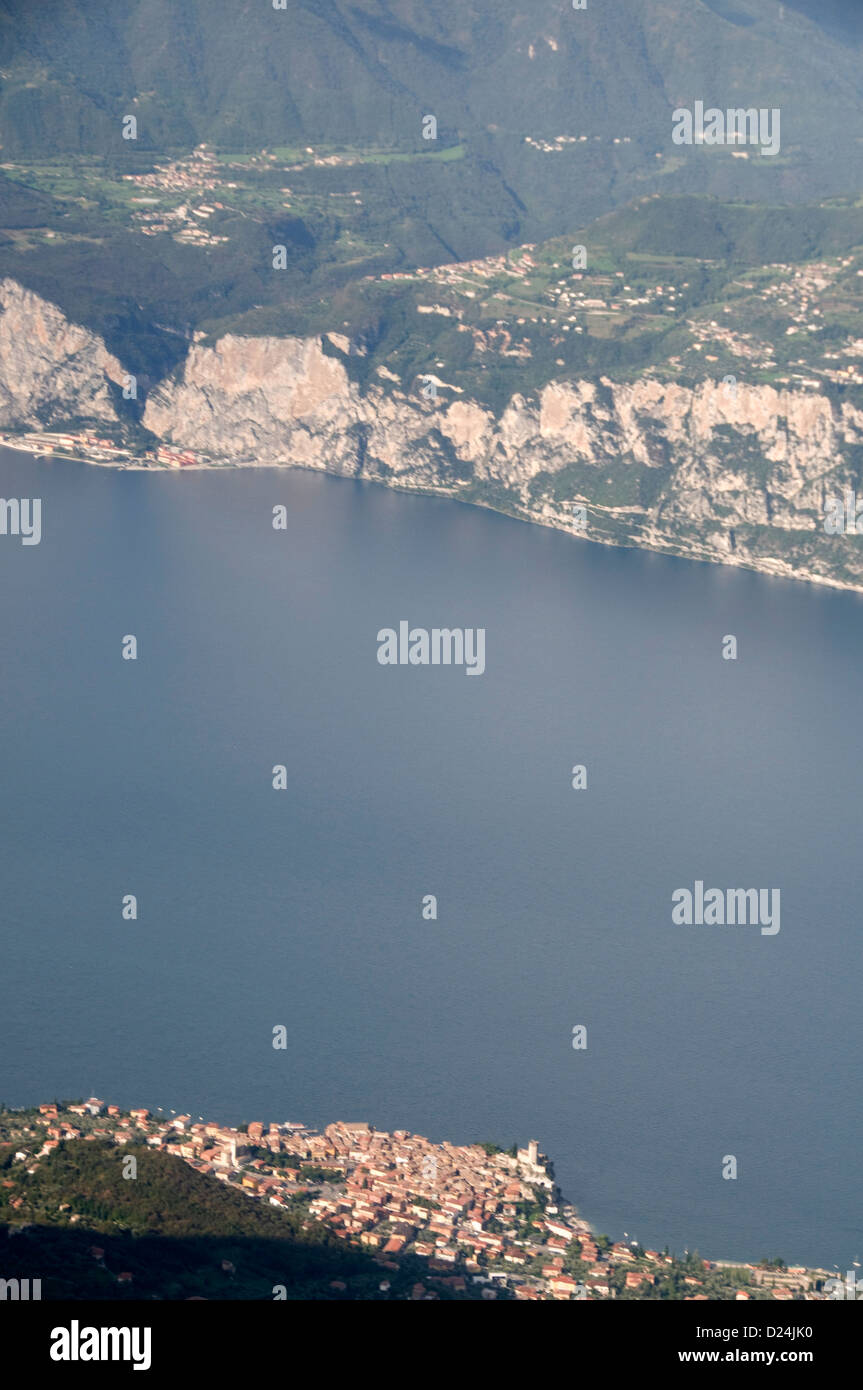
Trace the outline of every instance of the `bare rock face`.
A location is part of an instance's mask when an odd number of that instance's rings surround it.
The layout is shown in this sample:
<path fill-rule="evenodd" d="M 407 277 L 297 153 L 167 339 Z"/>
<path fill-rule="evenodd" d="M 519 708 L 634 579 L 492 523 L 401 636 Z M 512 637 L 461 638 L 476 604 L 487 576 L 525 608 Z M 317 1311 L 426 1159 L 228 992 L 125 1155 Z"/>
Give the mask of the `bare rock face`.
<path fill-rule="evenodd" d="M 826 502 L 852 488 L 863 494 L 863 411 L 852 403 L 835 404 L 817 391 L 703 381 L 693 387 L 657 379 L 551 381 L 533 395 L 513 395 L 499 416 L 455 386 L 440 382 L 433 400 L 382 365 L 373 384 L 362 390 L 348 372 L 350 345 L 342 336 L 279 339 L 226 336 L 211 346 L 195 344 L 179 370 L 150 393 L 142 422 L 159 440 L 207 454 L 218 464 L 302 466 L 463 499 L 603 542 L 635 546 L 863 590 L 863 534 L 828 535 L 824 527 Z M 109 383 L 122 383 L 124 369 L 92 332 L 70 323 L 58 309 L 8 279 L 0 282 L 0 427 L 36 428 L 76 419 L 116 420 Z M 586 511 L 586 525 L 575 523 L 575 505 Z"/>
<path fill-rule="evenodd" d="M 499 417 L 442 385 L 435 401 L 426 400 L 419 390 L 405 391 L 389 371 L 379 372 L 386 382 L 361 393 L 340 358 L 325 352 L 322 340 L 243 339 L 229 336 L 210 348 L 195 347 L 177 378 L 162 383 L 148 403 L 143 422 L 160 437 L 227 461 L 304 466 L 484 503 L 548 525 L 573 530 L 573 504 L 586 506 L 588 539 L 655 549 L 850 587 L 863 587 L 863 541 L 854 536 L 828 536 L 823 528 L 826 499 L 857 483 L 863 442 L 863 411 L 848 403 L 839 408 L 819 393 L 704 381 L 693 388 L 654 379 L 551 382 L 531 398 L 515 394 Z"/>
<path fill-rule="evenodd" d="M 111 422 L 117 419 L 107 381 L 121 385 L 124 373 L 121 363 L 108 352 L 100 338 L 83 327 L 70 323 L 58 308 L 7 277 L 0 281 L 0 427 L 33 428 L 75 420 Z"/>

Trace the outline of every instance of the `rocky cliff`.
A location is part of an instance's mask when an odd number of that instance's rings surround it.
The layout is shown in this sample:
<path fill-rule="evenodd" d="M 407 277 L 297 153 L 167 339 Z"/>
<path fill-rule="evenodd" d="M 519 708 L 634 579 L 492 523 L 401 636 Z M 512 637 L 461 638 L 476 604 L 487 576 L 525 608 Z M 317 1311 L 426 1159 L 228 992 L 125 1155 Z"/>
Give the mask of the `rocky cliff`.
<path fill-rule="evenodd" d="M 551 382 L 533 396 L 514 396 L 499 416 L 441 381 L 432 399 L 383 368 L 372 386 L 361 391 L 350 371 L 351 344 L 337 335 L 304 339 L 226 337 L 211 346 L 193 345 L 180 371 L 150 392 L 143 423 L 158 439 L 203 452 L 222 463 L 300 466 L 475 502 L 607 543 L 625 544 L 863 590 L 863 537 L 824 533 L 826 499 L 861 484 L 863 411 L 851 404 L 838 405 L 817 391 L 703 382 L 691 388 L 646 377 L 625 384 L 604 379 Z M 7 280 L 0 285 L 0 424 L 26 426 L 77 417 L 113 418 L 109 383 L 122 380 L 122 367 L 93 335 L 66 322 L 58 310 Z"/>
<path fill-rule="evenodd" d="M 108 352 L 100 337 L 69 321 L 57 307 L 19 285 L 16 281 L 6 278 L 0 280 L 0 428 L 36 429 L 78 420 L 105 422 L 117 419 L 109 382 L 122 387 L 124 371 L 119 361 Z"/>
<path fill-rule="evenodd" d="M 298 465 L 483 503 L 538 522 L 571 530 L 580 525 L 573 506 L 584 505 L 583 534 L 592 539 L 641 547 L 863 589 L 863 551 L 857 537 L 824 534 L 825 500 L 858 483 L 863 455 L 863 411 L 849 404 L 839 407 L 819 393 L 704 381 L 693 389 L 648 378 L 625 384 L 607 380 L 551 382 L 533 397 L 514 396 L 500 416 L 442 384 L 430 401 L 414 383 L 402 384 L 390 374 L 362 394 L 348 372 L 349 345 L 344 341 L 224 338 L 212 347 L 193 347 L 178 378 L 162 384 L 149 398 L 144 422 L 157 436 L 231 461 Z"/>

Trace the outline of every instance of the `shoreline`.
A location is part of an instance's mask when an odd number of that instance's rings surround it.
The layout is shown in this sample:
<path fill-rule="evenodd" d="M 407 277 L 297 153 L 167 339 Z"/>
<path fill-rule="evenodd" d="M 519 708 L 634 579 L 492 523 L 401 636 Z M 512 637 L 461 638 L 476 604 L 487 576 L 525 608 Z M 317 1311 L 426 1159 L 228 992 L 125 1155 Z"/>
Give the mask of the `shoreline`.
<path fill-rule="evenodd" d="M 372 484 L 406 496 L 439 498 L 486 510 L 511 519 L 569 535 L 576 539 L 616 549 L 626 549 L 756 574 L 770 578 L 814 585 L 821 589 L 863 596 L 863 583 L 857 584 L 805 571 L 797 571 L 781 560 L 766 560 L 760 563 L 729 558 L 718 559 L 712 554 L 702 555 L 660 543 L 646 544 L 578 533 L 553 515 L 534 515 L 526 511 L 504 509 L 480 498 L 466 498 L 453 490 L 407 486 L 378 478 L 349 475 L 288 460 L 263 463 L 258 460 L 226 459 L 175 464 L 158 460 L 136 461 L 134 455 L 122 460 L 65 453 L 54 447 L 42 447 L 0 434 L 0 447 L 37 457 L 57 459 L 120 471 L 145 472 L 155 475 L 176 475 L 188 472 L 222 472 L 253 469 L 266 470 L 295 470 Z"/>
<path fill-rule="evenodd" d="M 280 1208 L 305 1195 L 313 1219 L 373 1253 L 429 1257 L 430 1267 L 469 1277 L 481 1275 L 514 1291 L 521 1285 L 557 1298 L 619 1296 L 610 1291 L 611 1277 L 625 1275 L 625 1289 L 660 1280 L 688 1261 L 696 1260 L 698 1272 L 730 1282 L 748 1299 L 754 1291 L 779 1300 L 822 1298 L 821 1285 L 836 1274 L 820 1266 L 713 1259 L 687 1251 L 682 1257 L 602 1235 L 562 1193 L 554 1178 L 554 1164 L 535 1141 L 506 1150 L 495 1144 L 436 1142 L 406 1130 L 384 1131 L 365 1121 L 333 1121 L 319 1130 L 298 1122 L 250 1122 L 241 1128 L 159 1108 L 123 1108 L 92 1097 L 88 1100 L 51 1102 L 0 1110 L 0 1148 L 45 1130 L 43 1146 L 23 1161 L 36 1165 L 63 1144 L 100 1139 L 129 1149 L 141 1144 L 179 1158 L 198 1171 L 221 1180 L 244 1195 Z M 541 1214 L 539 1235 L 516 1234 L 516 1205 L 525 1201 Z M 398 1250 L 383 1250 L 392 1222 L 413 1222 L 414 1230 Z M 579 1272 L 549 1267 L 552 1260 L 562 1263 L 569 1244 L 578 1245 Z M 691 1270 L 685 1282 L 691 1286 L 691 1299 L 711 1297 L 695 1290 L 705 1283 Z M 381 1224 L 384 1230 L 379 1242 L 362 1235 Z M 352 1215 L 343 1222 L 340 1214 L 347 1203 Z M 392 1215 L 392 1203 L 401 1199 L 400 1214 Z M 518 1269 L 545 1260 L 545 1267 Z M 12 1128 L 20 1115 L 22 1128 Z"/>

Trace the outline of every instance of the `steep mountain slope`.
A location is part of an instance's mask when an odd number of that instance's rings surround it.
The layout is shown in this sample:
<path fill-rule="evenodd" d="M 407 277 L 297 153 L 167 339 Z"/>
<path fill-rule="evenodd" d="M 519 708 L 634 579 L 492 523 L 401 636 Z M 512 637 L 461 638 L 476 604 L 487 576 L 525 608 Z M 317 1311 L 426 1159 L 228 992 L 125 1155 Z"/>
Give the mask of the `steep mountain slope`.
<path fill-rule="evenodd" d="M 102 341 L 87 330 L 69 322 L 58 308 L 7 279 L 0 281 L 0 425 L 35 426 L 85 418 L 93 423 L 117 420 L 115 404 L 124 375 L 120 362 L 107 351 Z"/>
<path fill-rule="evenodd" d="M 262 0 L 131 0 L 122 7 L 105 0 L 4 0 L 0 8 L 0 133 L 5 159 L 45 157 L 48 152 L 106 153 L 116 149 L 124 113 L 138 116 L 138 152 L 189 148 L 202 139 L 233 150 L 313 142 L 422 148 L 422 116 L 435 114 L 442 143 L 465 137 L 513 188 L 547 235 L 576 200 L 583 218 L 634 195 L 647 158 L 675 153 L 668 145 L 671 109 L 699 98 L 722 105 L 782 106 L 786 155 L 773 175 L 777 197 L 821 194 L 859 167 L 861 75 L 853 4 L 833 4 L 827 22 L 814 4 L 794 7 L 775 0 L 650 0 L 607 0 L 577 12 L 568 4 L 538 7 L 515 0 L 375 0 L 293 0 L 283 11 Z M 539 139 L 583 133 L 631 138 L 634 147 L 585 169 L 565 151 L 551 160 L 524 143 L 526 134 Z M 746 181 L 747 170 L 686 159 L 679 171 L 697 187 L 723 193 Z"/>
<path fill-rule="evenodd" d="M 157 439 L 207 453 L 218 464 L 303 466 L 474 502 L 605 543 L 629 545 L 863 590 L 863 561 L 857 535 L 828 535 L 823 525 L 827 498 L 861 486 L 863 474 L 863 408 L 853 398 L 808 387 L 701 380 L 686 385 L 645 373 L 629 381 L 578 379 L 553 381 L 527 394 L 516 392 L 498 412 L 461 391 L 430 398 L 406 388 L 388 368 L 361 387 L 348 370 L 353 346 L 345 338 L 244 338 L 229 334 L 211 345 L 194 345 L 180 369 L 148 394 L 143 424 Z M 78 362 L 65 346 L 80 340 L 55 308 L 34 304 L 32 294 L 6 282 L 3 289 L 0 341 L 33 316 L 53 324 L 57 355 L 51 374 L 46 343 L 22 343 L 13 372 L 49 373 L 57 393 L 56 422 L 69 420 L 69 394 L 77 403 L 80 422 L 103 419 L 113 361 L 94 343 L 93 361 L 104 363 L 82 384 Z M 3 425 L 25 427 L 52 417 L 50 408 L 37 413 L 5 386 L 0 375 Z M 118 413 L 114 433 L 124 432 Z"/>
<path fill-rule="evenodd" d="M 286 311 L 275 330 L 304 334 L 345 287 L 362 286 L 367 276 L 485 256 L 569 232 L 638 197 L 707 192 L 727 200 L 796 203 L 863 187 L 863 73 L 855 5 L 761 0 L 592 0 L 586 10 L 500 0 L 294 0 L 282 11 L 267 0 L 127 0 L 0 0 L 0 272 L 28 286 L 105 339 L 113 353 L 137 357 L 140 376 L 155 380 L 176 363 L 195 329 L 231 330 L 243 316 L 275 304 Z M 780 110 L 779 153 L 672 142 L 672 112 L 696 102 Z M 173 177 L 169 163 L 206 141 L 222 175 L 200 184 Z M 668 255 L 693 231 L 683 222 L 669 227 Z M 273 246 L 288 248 L 287 275 L 273 276 Z M 137 139 L 122 139 L 123 120 L 134 115 Z M 195 219 L 209 234 L 195 241 Z"/>
<path fill-rule="evenodd" d="M 207 1298 L 273 1300 L 275 1286 L 283 1286 L 288 1298 L 333 1299 L 350 1283 L 351 1297 L 377 1297 L 382 1272 L 365 1254 L 345 1248 L 344 1243 L 308 1221 L 306 1209 L 277 1210 L 208 1175 L 194 1171 L 182 1159 L 137 1145 L 132 1149 L 138 1164 L 136 1180 L 122 1180 L 123 1153 L 109 1143 L 68 1143 L 40 1161 L 37 1171 L 30 1176 L 13 1162 L 12 1146 L 0 1146 L 0 1252 L 4 1278 L 41 1279 L 41 1297 L 52 1300 L 119 1300 Z M 407 1273 L 398 1282 L 408 1287 L 410 1277 Z"/>
<path fill-rule="evenodd" d="M 233 462 L 299 465 L 476 502 L 600 540 L 863 589 L 863 562 L 856 536 L 827 535 L 823 528 L 825 499 L 857 484 L 863 448 L 863 409 L 809 392 L 749 386 L 730 391 L 720 382 L 684 387 L 645 378 L 629 384 L 583 381 L 550 384 L 530 399 L 516 394 L 499 417 L 469 399 L 437 404 L 375 385 L 362 395 L 341 364 L 324 354 L 320 341 L 227 338 L 210 348 L 193 348 L 178 379 L 157 389 L 148 402 L 143 423 L 161 438 Z M 574 506 L 584 504 L 585 520 L 577 527 Z"/>
<path fill-rule="evenodd" d="M 766 0 L 620 0 L 541 9 L 517 0 L 298 0 L 282 10 L 263 0 L 131 0 L 120 8 L 108 0 L 0 0 L 0 277 L 0 425 L 114 422 L 118 435 L 141 429 L 226 462 L 296 463 L 461 497 L 554 525 L 571 526 L 573 503 L 586 505 L 584 535 L 859 587 L 863 579 L 854 539 L 824 535 L 825 496 L 860 482 L 863 219 L 855 197 L 823 198 L 863 184 L 861 33 L 852 5 Z M 672 110 L 696 102 L 780 108 L 779 152 L 672 142 Z M 123 402 L 118 387 L 127 371 L 137 378 L 137 400 Z M 138 139 L 122 140 L 121 121 L 134 113 Z M 584 273 L 571 260 L 574 241 L 588 248 Z M 436 117 L 435 140 L 423 140 L 424 118 Z"/>

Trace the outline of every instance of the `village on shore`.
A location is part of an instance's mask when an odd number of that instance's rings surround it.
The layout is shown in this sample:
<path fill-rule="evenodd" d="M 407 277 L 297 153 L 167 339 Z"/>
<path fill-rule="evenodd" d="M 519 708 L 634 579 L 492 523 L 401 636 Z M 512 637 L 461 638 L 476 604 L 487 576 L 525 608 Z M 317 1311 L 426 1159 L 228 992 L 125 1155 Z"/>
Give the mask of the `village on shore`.
<path fill-rule="evenodd" d="M 214 466 L 210 456 L 190 450 L 161 445 L 153 449 L 135 450 L 110 438 L 100 436 L 91 430 L 72 431 L 0 433 L 0 446 L 43 456 L 53 456 L 109 466 L 139 469 L 160 468 L 181 468 Z"/>
<path fill-rule="evenodd" d="M 32 1171 L 62 1143 L 71 1141 L 145 1145 L 182 1159 L 193 1168 L 274 1207 L 306 1212 L 308 1225 L 319 1223 L 350 1245 L 368 1251 L 384 1269 L 398 1269 L 406 1256 L 419 1257 L 429 1272 L 413 1286 L 413 1298 L 438 1297 L 437 1286 L 460 1294 L 479 1284 L 482 1298 L 514 1297 L 517 1301 L 668 1297 L 690 1300 L 725 1299 L 822 1300 L 831 1271 L 785 1266 L 781 1260 L 759 1265 L 709 1260 L 687 1253 L 684 1258 L 596 1235 L 557 1188 L 552 1164 L 535 1142 L 505 1151 L 492 1144 L 462 1146 L 434 1142 L 404 1130 L 382 1132 L 365 1122 L 336 1122 L 319 1133 L 299 1123 L 268 1124 L 256 1122 L 237 1128 L 143 1108 L 129 1110 L 92 1098 L 0 1113 L 0 1141 L 20 1145 L 14 1156 Z"/>

